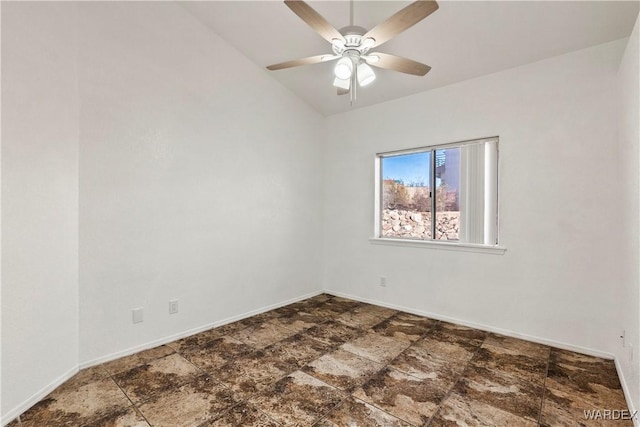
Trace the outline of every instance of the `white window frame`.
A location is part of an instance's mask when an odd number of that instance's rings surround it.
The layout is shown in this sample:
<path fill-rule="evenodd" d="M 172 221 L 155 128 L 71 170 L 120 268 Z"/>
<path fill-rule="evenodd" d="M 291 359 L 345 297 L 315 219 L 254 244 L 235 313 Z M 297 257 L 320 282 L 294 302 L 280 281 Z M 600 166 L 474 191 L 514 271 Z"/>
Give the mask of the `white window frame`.
<path fill-rule="evenodd" d="M 375 159 L 375 193 L 374 236 L 369 239 L 371 243 L 384 245 L 427 248 L 498 254 L 505 254 L 506 248 L 498 244 L 498 192 L 499 182 L 498 177 L 499 137 L 490 137 L 387 152 L 377 153 Z M 461 173 L 460 182 L 461 190 L 460 211 L 460 235 L 462 241 L 428 240 L 383 237 L 381 228 L 382 194 L 381 160 L 385 157 L 429 151 L 466 146 L 477 144 L 478 149 L 469 151 L 460 155 Z M 483 200 L 476 200 L 478 192 L 462 190 L 472 185 L 482 186 L 484 196 Z M 478 221 L 474 224 L 470 222 L 468 218 L 495 218 L 495 221 Z M 466 243 L 471 240 L 477 240 L 479 236 L 483 236 L 483 243 Z M 482 210 L 484 215 L 473 215 L 474 210 Z M 482 180 L 471 178 L 475 176 L 483 176 Z M 483 156 L 479 154 L 484 149 Z"/>

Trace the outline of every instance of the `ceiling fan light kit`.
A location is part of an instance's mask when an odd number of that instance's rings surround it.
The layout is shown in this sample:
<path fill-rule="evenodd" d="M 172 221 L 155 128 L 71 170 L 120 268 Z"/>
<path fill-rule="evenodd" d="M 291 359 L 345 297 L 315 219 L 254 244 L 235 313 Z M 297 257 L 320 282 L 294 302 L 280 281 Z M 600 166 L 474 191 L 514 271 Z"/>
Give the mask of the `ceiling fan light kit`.
<path fill-rule="evenodd" d="M 350 25 L 338 30 L 306 3 L 301 0 L 285 0 L 284 3 L 299 17 L 327 41 L 331 43 L 332 55 L 319 55 L 267 66 L 270 71 L 317 63 L 338 60 L 334 68 L 335 78 L 333 84 L 337 89 L 338 95 L 350 93 L 352 104 L 355 100 L 356 83 L 361 86 L 366 86 L 377 78 L 369 65 L 422 77 L 432 68 L 424 64 L 408 59 L 380 52 L 369 53 L 370 49 L 377 47 L 419 22 L 438 9 L 438 3 L 433 0 L 419 0 L 412 3 L 369 31 L 364 28 L 353 25 L 353 0 L 350 4 Z"/>
<path fill-rule="evenodd" d="M 340 59 L 336 64 L 334 71 L 336 78 L 341 79 L 348 79 L 351 77 L 353 70 L 353 60 L 349 57 L 345 56 Z"/>
<path fill-rule="evenodd" d="M 358 65 L 357 70 L 357 76 L 358 82 L 360 86 L 365 86 L 373 82 L 376 78 L 375 74 L 370 66 L 363 62 Z"/>
<path fill-rule="evenodd" d="M 337 77 L 334 80 L 333 85 L 334 87 L 349 91 L 350 86 L 350 83 L 351 79 L 349 78 L 345 79 L 341 79 Z"/>

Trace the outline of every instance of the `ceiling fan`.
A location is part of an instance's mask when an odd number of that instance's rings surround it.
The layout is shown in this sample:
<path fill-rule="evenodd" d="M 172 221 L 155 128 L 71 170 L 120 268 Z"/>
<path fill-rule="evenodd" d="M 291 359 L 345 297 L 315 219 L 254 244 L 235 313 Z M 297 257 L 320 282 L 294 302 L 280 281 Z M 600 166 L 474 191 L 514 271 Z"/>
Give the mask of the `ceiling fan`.
<path fill-rule="evenodd" d="M 357 85 L 365 86 L 375 80 L 375 74 L 369 65 L 423 77 L 432 68 L 427 65 L 405 58 L 380 52 L 371 52 L 372 49 L 381 45 L 425 18 L 438 9 L 438 3 L 433 0 L 419 0 L 410 4 L 370 30 L 353 25 L 353 0 L 350 3 L 350 25 L 339 30 L 335 29 L 327 20 L 302 0 L 285 0 L 284 2 L 293 12 L 331 44 L 332 54 L 318 55 L 271 65 L 266 68 L 271 71 L 324 62 L 338 60 L 334 69 L 335 78 L 333 84 L 337 89 L 338 95 L 350 93 L 352 103 L 355 99 Z"/>

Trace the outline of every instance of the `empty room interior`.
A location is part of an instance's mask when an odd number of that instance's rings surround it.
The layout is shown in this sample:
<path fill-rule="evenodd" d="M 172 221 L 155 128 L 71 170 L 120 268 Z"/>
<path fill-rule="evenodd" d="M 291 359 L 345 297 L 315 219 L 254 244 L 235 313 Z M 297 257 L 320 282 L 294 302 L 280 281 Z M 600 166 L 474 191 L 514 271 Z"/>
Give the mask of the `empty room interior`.
<path fill-rule="evenodd" d="M 15 427 L 100 426 L 122 427 L 289 426 L 640 426 L 640 218 L 639 1 L 372 1 L 44 2 L 1 1 L 1 20 L 1 425 Z"/>

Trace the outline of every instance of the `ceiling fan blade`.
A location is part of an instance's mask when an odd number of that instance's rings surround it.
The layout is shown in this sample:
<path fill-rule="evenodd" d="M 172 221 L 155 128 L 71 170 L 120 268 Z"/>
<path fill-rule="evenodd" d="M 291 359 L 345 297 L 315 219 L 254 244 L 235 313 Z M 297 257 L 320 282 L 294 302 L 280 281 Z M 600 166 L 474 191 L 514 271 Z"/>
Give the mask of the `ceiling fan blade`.
<path fill-rule="evenodd" d="M 375 40 L 373 47 L 381 45 L 389 40 L 417 23 L 436 11 L 439 7 L 436 1 L 432 0 L 418 0 L 393 15 L 383 22 L 372 29 L 363 36 L 363 40 L 370 38 Z"/>
<path fill-rule="evenodd" d="M 337 94 L 338 96 L 343 95 L 345 95 L 349 93 L 349 89 L 345 89 L 338 87 L 337 90 Z"/>
<path fill-rule="evenodd" d="M 367 61 L 370 65 L 381 68 L 388 69 L 408 74 L 419 76 L 423 76 L 429 72 L 431 68 L 430 66 L 412 60 L 397 56 L 378 52 L 377 52 L 366 55 L 369 57 L 378 57 L 378 61 L 369 60 Z"/>
<path fill-rule="evenodd" d="M 266 67 L 267 69 L 272 71 L 277 70 L 294 67 L 313 64 L 330 61 L 339 58 L 339 56 L 329 55 L 319 55 L 293 60 L 271 65 Z"/>
<path fill-rule="evenodd" d="M 306 3 L 301 0 L 285 0 L 284 3 L 299 17 L 326 40 L 331 43 L 333 39 L 344 40 L 344 38 L 340 32 L 334 27 L 323 17 Z"/>

